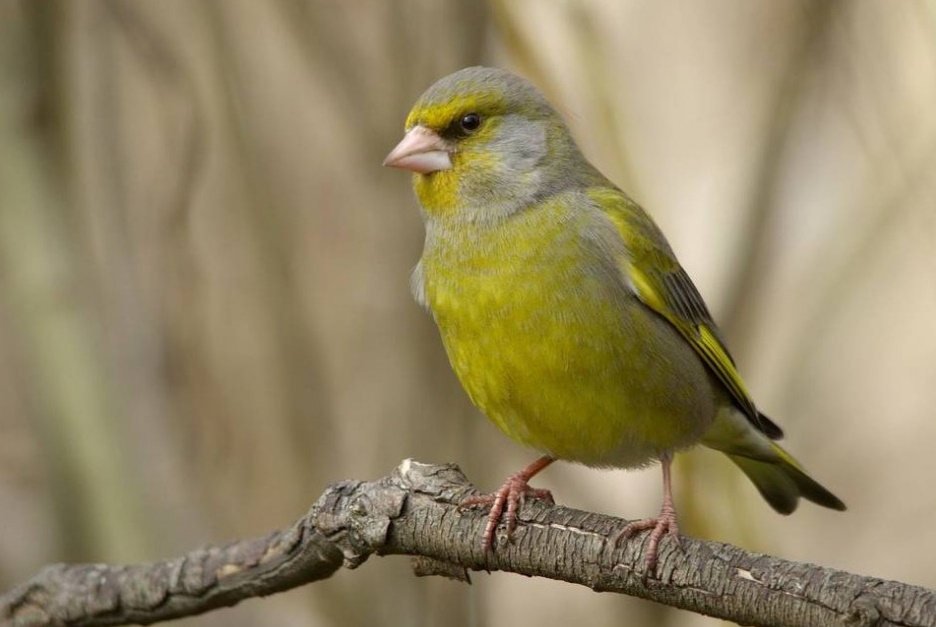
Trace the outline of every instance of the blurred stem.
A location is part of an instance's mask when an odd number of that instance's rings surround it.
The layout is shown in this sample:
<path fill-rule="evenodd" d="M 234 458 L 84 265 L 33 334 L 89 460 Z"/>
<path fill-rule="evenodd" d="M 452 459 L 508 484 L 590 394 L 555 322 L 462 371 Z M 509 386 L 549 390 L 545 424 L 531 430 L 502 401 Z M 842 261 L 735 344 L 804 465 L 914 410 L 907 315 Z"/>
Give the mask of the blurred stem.
<path fill-rule="evenodd" d="M 251 261 L 261 268 L 259 272 L 265 279 L 252 296 L 260 299 L 263 304 L 262 316 L 269 316 L 270 323 L 259 319 L 258 324 L 268 324 L 268 339 L 276 356 L 266 367 L 276 369 L 275 373 L 264 373 L 277 384 L 276 392 L 284 408 L 284 429 L 269 432 L 269 438 L 276 441 L 275 448 L 284 452 L 278 461 L 287 475 L 300 476 L 309 471 L 305 438 L 300 436 L 308 423 L 329 424 L 333 405 L 319 374 L 323 370 L 317 350 L 305 333 L 301 319 L 290 249 L 281 245 L 288 240 L 294 223 L 274 194 L 256 124 L 251 121 L 259 117 L 250 110 L 251 100 L 247 91 L 249 80 L 240 71 L 236 33 L 220 4 L 207 4 L 206 9 L 215 48 L 213 56 L 219 64 L 218 75 L 223 78 L 222 88 L 223 100 L 217 111 L 232 140 L 232 162 L 236 168 L 248 200 L 243 214 L 250 226 Z M 311 385 L 315 385 L 316 415 L 310 421 L 307 391 Z M 304 497 L 298 489 L 289 493 L 297 505 Z M 328 466 L 330 457 L 323 452 L 317 461 Z"/>
<path fill-rule="evenodd" d="M 775 199 L 783 159 L 790 137 L 790 131 L 806 92 L 805 88 L 829 32 L 830 24 L 841 3 L 831 0 L 827 2 L 809 2 L 804 5 L 799 40 L 792 49 L 786 70 L 782 74 L 762 138 L 762 152 L 753 173 L 749 207 L 745 214 L 751 216 L 746 232 L 738 238 L 738 249 L 731 267 L 735 269 L 735 278 L 727 282 L 729 289 L 724 301 L 720 325 L 726 333 L 736 358 L 749 350 L 753 339 L 757 335 L 765 276 L 771 261 L 772 251 L 770 226 L 777 207 Z"/>
<path fill-rule="evenodd" d="M 613 171 L 620 175 L 620 180 L 631 195 L 637 199 L 642 196 L 635 180 L 633 165 L 629 157 L 632 152 L 625 146 L 624 138 L 628 135 L 622 129 L 620 118 L 621 107 L 614 105 L 615 98 L 610 86 L 614 84 L 613 52 L 608 50 L 607 39 L 602 36 L 595 22 L 596 17 L 593 11 L 586 10 L 580 5 L 570 4 L 568 9 L 579 36 L 583 73 L 587 79 L 591 104 L 590 116 L 595 120 L 593 128 L 602 129 L 592 137 L 612 165 Z"/>
<path fill-rule="evenodd" d="M 801 398 L 804 389 L 812 384 L 810 362 L 814 357 L 817 349 L 816 344 L 832 336 L 832 328 L 840 323 L 838 311 L 848 307 L 857 285 L 867 278 L 867 268 L 877 262 L 880 255 L 888 250 L 887 239 L 907 232 L 896 230 L 916 206 L 909 199 L 920 186 L 933 183 L 932 175 L 936 166 L 936 137 L 932 137 L 920 156 L 911 168 L 900 168 L 900 176 L 878 197 L 873 198 L 869 204 L 878 208 L 870 210 L 856 210 L 855 215 L 871 214 L 875 216 L 854 238 L 849 248 L 828 272 L 823 273 L 821 278 L 808 292 L 819 295 L 804 320 L 797 337 L 810 339 L 813 344 L 810 351 L 802 350 L 792 352 L 793 360 L 784 370 L 788 375 L 783 387 L 792 391 L 791 398 Z M 822 259 L 823 263 L 829 264 L 830 260 Z"/>
<path fill-rule="evenodd" d="M 865 201 L 864 207 L 853 207 L 850 216 L 871 216 L 867 221 L 852 217 L 850 221 L 851 228 L 839 234 L 849 241 L 842 247 L 845 251 L 838 260 L 830 260 L 821 249 L 814 262 L 827 270 L 811 275 L 812 283 L 805 292 L 816 296 L 808 313 L 802 318 L 800 331 L 794 334 L 802 342 L 803 350 L 790 351 L 791 363 L 782 370 L 786 376 L 784 388 L 791 390 L 790 398 L 801 398 L 801 392 L 810 382 L 811 370 L 808 366 L 816 351 L 816 341 L 831 337 L 831 328 L 839 323 L 841 316 L 837 313 L 850 305 L 856 288 L 867 279 L 867 268 L 874 265 L 878 256 L 888 250 L 886 243 L 889 237 L 906 233 L 896 228 L 909 218 L 914 206 L 911 195 L 922 186 L 934 184 L 932 174 L 936 165 L 936 128 L 895 127 L 893 119 L 886 119 L 889 101 L 893 98 L 891 85 L 872 80 L 877 76 L 887 76 L 887 67 L 873 67 L 881 59 L 875 54 L 862 59 L 860 41 L 847 41 L 851 47 L 848 54 L 843 55 L 843 71 L 853 81 L 865 80 L 868 84 L 866 97 L 876 114 L 885 138 L 881 156 L 872 162 L 868 176 L 878 182 L 885 180 L 890 169 L 893 179 L 887 184 L 879 183 L 874 189 L 880 193 L 861 194 L 855 204 Z M 872 144 L 865 136 L 865 130 L 851 108 L 845 108 L 845 114 L 862 145 L 868 147 Z M 910 139 L 921 144 L 909 150 L 905 144 Z M 926 6 L 918 5 L 921 15 Z M 805 350 L 808 341 L 810 350 Z"/>
<path fill-rule="evenodd" d="M 719 324 L 727 334 L 732 352 L 743 368 L 745 357 L 759 331 L 765 279 L 772 259 L 771 226 L 777 206 L 775 196 L 791 129 L 806 91 L 806 86 L 828 33 L 838 3 L 830 1 L 804 5 L 797 41 L 792 48 L 785 68 L 780 77 L 763 133 L 760 156 L 753 172 L 749 205 L 745 215 L 750 216 L 746 231 L 737 237 L 738 248 L 732 266 L 736 277 L 728 282 L 729 287 Z M 678 455 L 676 467 L 680 483 L 691 485 L 701 479 L 737 493 L 746 489 L 745 480 L 731 464 L 711 464 L 701 453 Z M 707 507 L 705 486 L 694 486 L 695 489 L 682 490 L 678 502 L 679 510 L 690 531 L 703 537 L 712 537 L 711 517 L 705 515 Z M 737 507 L 731 518 L 737 521 L 734 534 L 747 546 L 757 546 L 758 542 L 747 508 Z"/>
<path fill-rule="evenodd" d="M 41 125 L 57 121 L 41 114 L 52 110 L 53 104 L 44 101 L 56 76 L 49 56 L 36 51 L 52 46 L 58 12 L 40 8 L 43 3 L 24 3 L 23 19 L 7 21 L 0 28 L 2 46 L 0 73 L 0 241 L 0 283 L 19 327 L 17 336 L 31 375 L 24 378 L 42 421 L 37 426 L 46 445 L 50 479 L 57 498 L 65 555 L 70 558 L 139 559 L 145 554 L 140 522 L 134 515 L 136 499 L 127 478 L 121 441 L 112 409 L 106 374 L 95 339 L 96 326 L 91 322 L 81 288 L 75 249 L 65 229 L 66 208 L 60 203 L 61 180 L 53 174 L 51 140 L 58 128 Z M 48 62 L 30 65 L 36 58 Z"/>
<path fill-rule="evenodd" d="M 524 35 L 518 22 L 511 12 L 511 4 L 502 0 L 488 0 L 488 4 L 492 21 L 506 48 L 509 52 L 520 74 L 532 81 L 549 99 L 555 102 L 561 92 L 552 76 L 540 59 L 537 45 L 533 45 Z"/>

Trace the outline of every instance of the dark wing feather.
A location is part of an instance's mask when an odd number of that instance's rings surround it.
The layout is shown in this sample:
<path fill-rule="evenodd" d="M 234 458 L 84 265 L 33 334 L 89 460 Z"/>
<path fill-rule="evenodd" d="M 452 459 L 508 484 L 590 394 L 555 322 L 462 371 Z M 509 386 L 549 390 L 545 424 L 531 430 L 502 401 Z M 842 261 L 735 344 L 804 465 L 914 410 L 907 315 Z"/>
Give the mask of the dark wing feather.
<path fill-rule="evenodd" d="M 622 266 L 641 302 L 670 322 L 689 343 L 728 391 L 736 404 L 757 428 L 773 439 L 781 438 L 783 430 L 758 411 L 700 294 L 685 271 L 680 265 L 661 232 L 646 213 L 620 190 L 609 187 L 590 189 L 589 196 L 606 214 L 615 226 L 631 256 Z"/>

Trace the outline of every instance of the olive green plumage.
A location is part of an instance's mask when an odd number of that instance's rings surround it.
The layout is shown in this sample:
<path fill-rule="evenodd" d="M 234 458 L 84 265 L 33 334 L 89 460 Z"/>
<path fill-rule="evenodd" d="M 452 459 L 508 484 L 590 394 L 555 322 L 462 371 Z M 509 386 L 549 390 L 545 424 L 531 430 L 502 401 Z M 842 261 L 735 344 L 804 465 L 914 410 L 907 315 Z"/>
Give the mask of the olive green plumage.
<path fill-rule="evenodd" d="M 550 457 L 601 467 L 637 468 L 699 443 L 726 453 L 778 512 L 793 512 L 800 496 L 832 509 L 845 509 L 841 501 L 812 479 L 775 441 L 783 432 L 758 411 L 703 300 L 655 223 L 638 205 L 597 171 L 581 154 L 560 116 L 530 83 L 504 70 L 470 67 L 440 80 L 418 99 L 406 122 L 407 134 L 385 163 L 413 171 L 414 185 L 426 226 L 425 250 L 413 276 L 414 294 L 435 318 L 452 367 L 476 406 L 511 438 Z"/>

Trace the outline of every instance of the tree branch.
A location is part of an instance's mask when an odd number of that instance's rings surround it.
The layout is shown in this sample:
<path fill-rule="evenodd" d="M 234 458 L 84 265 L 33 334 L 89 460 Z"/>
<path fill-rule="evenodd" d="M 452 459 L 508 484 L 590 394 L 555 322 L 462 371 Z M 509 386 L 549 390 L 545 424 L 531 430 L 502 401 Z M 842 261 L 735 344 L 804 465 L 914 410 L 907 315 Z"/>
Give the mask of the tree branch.
<path fill-rule="evenodd" d="M 17 627 L 144 624 L 193 615 L 329 577 L 342 565 L 354 569 L 372 555 L 412 555 L 417 575 L 443 575 L 468 581 L 468 570 L 500 570 L 567 581 L 602 591 L 623 593 L 744 624 L 767 625 L 936 626 L 936 591 L 747 552 L 737 547 L 687 538 L 663 540 L 656 576 L 647 579 L 643 571 L 646 534 L 615 548 L 608 540 L 622 524 L 621 519 L 534 502 L 524 504 L 514 544 L 502 542 L 493 553 L 485 555 L 478 546 L 486 515 L 479 511 L 459 511 L 456 504 L 474 490 L 455 466 L 434 466 L 406 460 L 390 475 L 373 482 L 345 481 L 331 485 L 306 515 L 289 528 L 261 538 L 199 549 L 178 558 L 150 564 L 125 566 L 97 564 L 52 565 L 0 598 L 0 623 Z"/>

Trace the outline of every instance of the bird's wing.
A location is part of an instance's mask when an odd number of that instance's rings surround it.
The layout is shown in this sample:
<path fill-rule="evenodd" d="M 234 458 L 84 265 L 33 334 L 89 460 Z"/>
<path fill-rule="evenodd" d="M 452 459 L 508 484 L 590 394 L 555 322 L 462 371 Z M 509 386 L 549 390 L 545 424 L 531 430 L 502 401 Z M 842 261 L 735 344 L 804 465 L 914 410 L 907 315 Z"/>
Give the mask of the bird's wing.
<path fill-rule="evenodd" d="M 759 413 L 745 385 L 701 296 L 686 272 L 680 265 L 659 229 L 646 213 L 620 190 L 608 187 L 589 189 L 589 196 L 605 213 L 617 229 L 630 255 L 622 265 L 630 284 L 642 302 L 673 325 L 689 343 L 729 392 L 737 405 L 757 428 L 772 438 L 782 437 L 782 431 L 768 419 Z"/>

